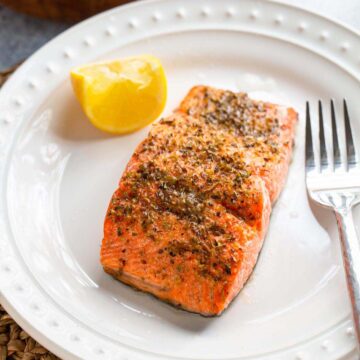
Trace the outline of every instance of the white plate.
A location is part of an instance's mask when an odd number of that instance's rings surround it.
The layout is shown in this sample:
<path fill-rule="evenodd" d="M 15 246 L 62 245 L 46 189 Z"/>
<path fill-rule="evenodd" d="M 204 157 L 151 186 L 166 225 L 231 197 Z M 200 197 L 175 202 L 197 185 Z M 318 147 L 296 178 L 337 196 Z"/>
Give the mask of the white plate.
<path fill-rule="evenodd" d="M 0 94 L 1 243 L 0 260 L 1 302 L 22 326 L 47 347 L 64 358 L 109 359 L 337 359 L 350 354 L 354 347 L 349 304 L 346 292 L 334 217 L 325 210 L 309 206 L 304 186 L 303 161 L 303 110 L 305 100 L 347 97 L 353 120 L 360 120 L 359 97 L 360 44 L 359 35 L 336 23 L 300 9 L 265 1 L 204 0 L 200 1 L 156 0 L 118 8 L 84 22 L 61 35 L 30 58 L 5 85 Z M 90 61 L 151 52 L 162 60 L 168 76 L 169 98 L 165 113 L 169 113 L 193 84 L 203 83 L 231 89 L 248 90 L 251 95 L 290 104 L 299 110 L 300 116 L 294 159 L 286 187 L 273 212 L 270 229 L 259 262 L 249 283 L 221 317 L 209 319 L 175 309 L 147 295 L 133 290 L 112 279 L 102 271 L 99 260 L 103 220 L 108 202 L 121 174 L 135 147 L 149 129 L 121 137 L 108 136 L 91 126 L 82 113 L 72 93 L 68 73 L 72 66 Z M 354 129 L 359 142 L 360 123 L 355 121 Z"/>

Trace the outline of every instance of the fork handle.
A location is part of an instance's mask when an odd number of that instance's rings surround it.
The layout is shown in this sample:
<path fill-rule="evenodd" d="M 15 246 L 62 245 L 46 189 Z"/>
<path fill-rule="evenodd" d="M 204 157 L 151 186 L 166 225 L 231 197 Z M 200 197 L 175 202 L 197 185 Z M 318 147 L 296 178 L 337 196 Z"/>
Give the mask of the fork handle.
<path fill-rule="evenodd" d="M 341 243 L 342 253 L 346 276 L 347 285 L 351 301 L 352 310 L 354 322 L 354 326 L 357 340 L 358 349 L 360 349 L 360 243 L 359 243 L 355 227 L 351 208 L 343 208 L 341 209 L 335 209 L 335 214 L 338 226 Z"/>

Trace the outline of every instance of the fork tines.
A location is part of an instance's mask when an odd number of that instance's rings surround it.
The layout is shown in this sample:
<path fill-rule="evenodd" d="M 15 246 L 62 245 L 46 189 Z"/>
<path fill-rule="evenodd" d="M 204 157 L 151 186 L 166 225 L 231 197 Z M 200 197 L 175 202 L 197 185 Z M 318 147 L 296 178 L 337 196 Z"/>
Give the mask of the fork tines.
<path fill-rule="evenodd" d="M 333 156 L 329 157 L 327 153 L 325 137 L 323 108 L 321 100 L 318 103 L 319 139 L 319 144 L 320 148 L 319 155 L 319 159 L 320 171 L 330 168 L 332 170 L 342 166 L 342 161 L 339 143 L 339 136 L 338 132 L 334 101 L 330 101 L 331 122 L 332 134 Z M 344 124 L 345 132 L 345 139 L 346 155 L 345 170 L 347 171 L 351 168 L 357 166 L 357 156 L 354 144 L 350 122 L 350 118 L 346 101 L 344 98 L 343 103 Z M 309 102 L 306 102 L 306 141 L 305 148 L 306 166 L 307 170 L 312 170 L 316 168 L 314 149 L 314 144 L 312 134 L 310 110 L 310 106 Z"/>

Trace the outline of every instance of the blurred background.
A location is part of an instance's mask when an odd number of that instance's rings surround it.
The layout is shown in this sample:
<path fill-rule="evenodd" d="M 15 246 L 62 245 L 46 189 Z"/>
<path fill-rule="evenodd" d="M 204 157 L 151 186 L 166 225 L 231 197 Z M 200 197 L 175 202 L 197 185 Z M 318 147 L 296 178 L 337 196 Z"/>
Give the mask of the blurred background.
<path fill-rule="evenodd" d="M 127 2 L 126 0 L 0 0 L 0 72 L 5 70 L 17 64 L 27 58 L 36 50 L 49 40 L 75 23 L 94 14 L 117 5 Z M 348 25 L 360 31 L 360 0 L 279 0 L 282 2 L 296 5 L 304 7 L 343 22 Z M 231 0 L 235 2 L 243 0 Z M 193 0 L 183 0 L 186 1 L 195 1 Z M 253 0 L 255 4 L 257 0 Z"/>

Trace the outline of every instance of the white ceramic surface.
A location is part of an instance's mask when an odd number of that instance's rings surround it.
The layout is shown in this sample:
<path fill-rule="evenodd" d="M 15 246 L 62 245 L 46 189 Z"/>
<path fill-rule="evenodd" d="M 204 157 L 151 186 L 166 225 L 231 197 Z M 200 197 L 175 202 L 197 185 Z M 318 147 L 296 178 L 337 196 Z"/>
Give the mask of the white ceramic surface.
<path fill-rule="evenodd" d="M 38 52 L 21 67 L 0 92 L 0 152 L 1 204 L 0 271 L 1 301 L 20 324 L 47 347 L 64 358 L 107 359 L 339 359 L 349 355 L 355 346 L 334 218 L 327 210 L 309 206 L 304 186 L 303 155 L 303 110 L 305 100 L 348 98 L 357 142 L 360 135 L 359 83 L 360 69 L 360 35 L 331 21 L 299 9 L 266 1 L 234 1 L 202 0 L 197 2 L 177 0 L 156 0 L 118 8 L 84 22 L 61 35 Z M 162 60 L 168 77 L 169 95 L 165 115 L 175 107 L 191 86 L 200 83 L 249 92 L 254 97 L 263 98 L 294 106 L 300 114 L 294 158 L 286 187 L 273 212 L 270 229 L 257 266 L 249 282 L 222 317 L 209 319 L 175 309 L 147 295 L 135 291 L 112 279 L 102 271 L 99 260 L 103 220 L 109 199 L 125 166 L 138 142 L 146 136 L 147 129 L 125 136 L 115 137 L 102 133 L 89 124 L 72 94 L 68 73 L 72 66 L 86 62 L 151 52 Z"/>

